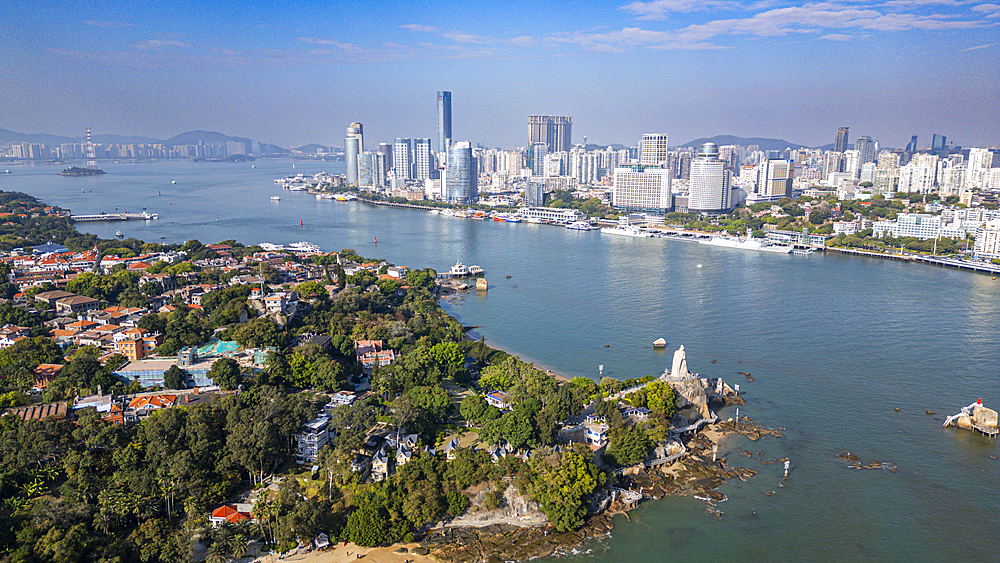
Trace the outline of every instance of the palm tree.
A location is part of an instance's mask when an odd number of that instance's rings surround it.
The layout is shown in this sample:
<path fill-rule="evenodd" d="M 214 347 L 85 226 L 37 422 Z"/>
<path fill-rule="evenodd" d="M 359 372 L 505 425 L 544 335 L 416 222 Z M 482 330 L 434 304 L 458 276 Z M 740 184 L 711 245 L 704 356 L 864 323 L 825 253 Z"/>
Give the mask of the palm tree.
<path fill-rule="evenodd" d="M 214 542 L 208 549 L 208 554 L 206 559 L 206 563 L 226 563 L 230 559 L 225 552 L 225 548 L 220 542 Z"/>

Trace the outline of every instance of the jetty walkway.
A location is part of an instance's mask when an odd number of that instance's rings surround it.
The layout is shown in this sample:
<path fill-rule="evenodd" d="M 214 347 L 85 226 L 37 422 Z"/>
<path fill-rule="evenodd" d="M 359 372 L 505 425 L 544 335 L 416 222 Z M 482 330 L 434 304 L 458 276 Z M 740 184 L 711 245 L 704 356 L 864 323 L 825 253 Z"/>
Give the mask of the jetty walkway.
<path fill-rule="evenodd" d="M 939 266 L 986 273 L 994 275 L 1000 274 L 1000 265 L 947 258 L 943 258 L 914 254 L 893 254 L 853 249 L 840 248 L 831 246 L 826 249 L 846 254 L 896 260 L 908 262 L 917 262 Z"/>

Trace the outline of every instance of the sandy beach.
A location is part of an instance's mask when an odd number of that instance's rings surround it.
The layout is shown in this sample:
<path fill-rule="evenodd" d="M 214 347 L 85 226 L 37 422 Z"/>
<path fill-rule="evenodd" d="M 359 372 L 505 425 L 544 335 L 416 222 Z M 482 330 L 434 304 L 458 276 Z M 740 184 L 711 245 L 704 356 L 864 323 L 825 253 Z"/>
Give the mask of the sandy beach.
<path fill-rule="evenodd" d="M 365 563 L 403 563 L 410 561 L 416 563 L 436 561 L 431 557 L 416 555 L 410 552 L 414 548 L 419 547 L 418 543 L 398 544 L 387 547 L 365 548 L 349 543 L 345 546 L 342 541 L 323 551 L 314 551 L 306 554 L 304 550 L 292 552 L 279 559 L 277 555 L 264 555 L 254 561 L 262 563 L 269 563 L 281 561 L 319 563 L 343 563 L 363 561 Z M 395 553 L 401 548 L 405 548 L 407 553 Z"/>

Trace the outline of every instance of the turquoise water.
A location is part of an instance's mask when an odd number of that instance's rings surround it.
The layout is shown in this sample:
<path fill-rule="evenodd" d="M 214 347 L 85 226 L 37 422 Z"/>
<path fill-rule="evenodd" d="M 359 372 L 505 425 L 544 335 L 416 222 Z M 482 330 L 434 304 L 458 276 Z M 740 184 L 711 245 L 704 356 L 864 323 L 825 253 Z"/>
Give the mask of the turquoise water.
<path fill-rule="evenodd" d="M 404 265 L 445 270 L 458 260 L 486 268 L 490 292 L 464 294 L 442 304 L 465 325 L 478 325 L 473 334 L 564 375 L 596 377 L 601 364 L 605 375 L 622 378 L 661 373 L 677 345 L 685 345 L 691 370 L 739 384 L 749 403 L 739 410 L 764 426 L 785 427 L 784 438 L 753 443 L 734 437 L 721 447 L 731 463 L 761 471 L 751 482 L 725 484 L 721 520 L 706 512 L 704 503 L 686 497 L 650 502 L 616 527 L 612 539 L 571 560 L 800 561 L 938 561 L 991 557 L 997 545 L 1000 471 L 996 442 L 961 430 L 940 428 L 943 418 L 980 397 L 995 409 L 1000 403 L 1000 283 L 989 276 L 899 262 L 834 255 L 793 256 L 761 254 L 684 242 L 607 236 L 540 225 L 470 221 L 411 211 L 316 199 L 305 193 L 281 192 L 272 179 L 299 172 L 336 171 L 341 164 L 281 161 L 251 164 L 169 163 L 101 165 L 110 174 L 95 178 L 62 178 L 57 167 L 18 167 L 0 181 L 0 190 L 18 189 L 79 213 L 146 208 L 161 215 L 159 221 L 78 226 L 109 238 L 118 228 L 127 236 L 174 242 L 195 238 L 207 243 L 233 238 L 246 243 L 311 241 L 330 251 L 348 247 Z M 867 463 L 877 460 L 898 465 L 898 472 L 853 470 L 836 454 L 847 449 Z M 757 459 L 791 458 L 791 475 L 781 488 L 781 464 L 763 465 Z M 669 342 L 666 353 L 652 350 L 651 342 L 661 336 Z M 737 453 L 738 448 L 755 452 L 753 461 Z M 739 372 L 750 372 L 757 381 L 750 383 Z"/>

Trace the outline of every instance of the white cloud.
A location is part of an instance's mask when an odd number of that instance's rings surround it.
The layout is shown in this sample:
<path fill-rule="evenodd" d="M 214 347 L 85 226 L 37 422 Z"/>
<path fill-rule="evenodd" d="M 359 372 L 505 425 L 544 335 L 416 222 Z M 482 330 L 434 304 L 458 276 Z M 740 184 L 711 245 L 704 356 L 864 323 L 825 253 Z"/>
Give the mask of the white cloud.
<path fill-rule="evenodd" d="M 855 37 L 851 35 L 841 34 L 828 34 L 819 38 L 825 40 L 842 42 L 843 41 L 847 41 L 855 39 Z"/>
<path fill-rule="evenodd" d="M 981 45 L 968 48 L 960 50 L 959 52 L 964 52 L 984 49 L 992 47 L 998 44 L 996 43 L 991 43 L 989 44 Z"/>
<path fill-rule="evenodd" d="M 882 5 L 887 6 L 906 8 L 910 8 L 922 6 L 941 5 L 955 7 L 970 3 L 969 0 L 962 1 L 956 0 L 889 0 Z"/>
<path fill-rule="evenodd" d="M 508 39 L 508 42 L 516 46 L 523 47 L 530 47 L 535 45 L 536 41 L 534 37 L 525 35 L 527 36 L 521 36 L 515 37 Z"/>
<path fill-rule="evenodd" d="M 715 9 L 731 9 L 739 7 L 739 3 L 734 1 L 720 0 L 654 0 L 646 2 L 637 1 L 621 6 L 620 9 L 631 13 L 641 20 L 655 20 L 666 19 L 668 13 L 687 13 Z"/>
<path fill-rule="evenodd" d="M 87 20 L 83 20 L 82 23 L 89 26 L 104 28 L 111 28 L 115 29 L 133 27 L 133 24 L 124 22 L 103 21 Z"/>
<path fill-rule="evenodd" d="M 138 50 L 156 50 L 168 48 L 188 48 L 192 46 L 181 41 L 152 39 L 138 43 L 132 45 L 132 48 Z"/>
<path fill-rule="evenodd" d="M 419 24 L 404 24 L 399 26 L 400 28 L 409 30 L 417 32 L 434 33 L 438 31 L 438 28 L 434 26 Z"/>

